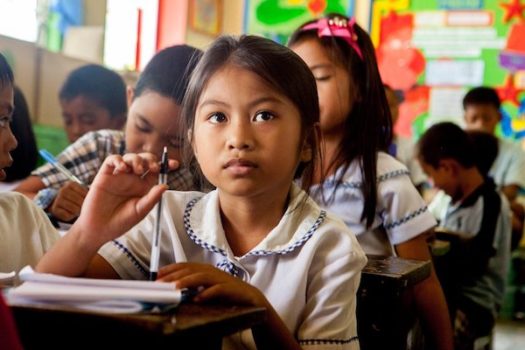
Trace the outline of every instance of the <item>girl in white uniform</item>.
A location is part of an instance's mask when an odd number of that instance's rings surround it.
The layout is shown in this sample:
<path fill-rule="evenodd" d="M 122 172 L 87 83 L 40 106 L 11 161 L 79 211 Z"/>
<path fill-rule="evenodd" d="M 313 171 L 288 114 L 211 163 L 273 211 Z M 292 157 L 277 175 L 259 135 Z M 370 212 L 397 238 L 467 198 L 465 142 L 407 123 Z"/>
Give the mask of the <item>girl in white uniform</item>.
<path fill-rule="evenodd" d="M 327 17 L 305 23 L 292 34 L 289 45 L 309 66 L 317 82 L 320 109 L 321 149 L 323 157 L 316 159 L 320 169 L 311 192 L 317 202 L 323 207 L 340 216 L 356 235 L 366 253 L 371 254 L 393 255 L 420 260 L 431 260 L 424 233 L 434 227 L 436 223 L 410 179 L 408 169 L 385 152 L 392 141 L 392 129 L 390 111 L 376 63 L 375 51 L 368 34 L 351 19 L 341 15 L 328 15 Z M 413 302 L 427 332 L 429 342 L 439 349 L 452 349 L 452 332 L 445 300 L 436 276 L 433 272 L 429 278 L 415 286 Z"/>
<path fill-rule="evenodd" d="M 225 348 L 332 349 L 358 349 L 355 313 L 356 292 L 366 258 L 355 237 L 342 221 L 320 209 L 292 180 L 301 174 L 304 185 L 309 186 L 314 170 L 312 161 L 317 155 L 315 128 L 319 114 L 314 77 L 298 56 L 286 48 L 260 37 L 244 36 L 239 39 L 220 37 L 203 56 L 192 76 L 184 103 L 183 118 L 194 161 L 205 176 L 217 189 L 207 194 L 196 192 L 166 192 L 161 219 L 161 249 L 159 281 L 175 282 L 178 288 L 205 288 L 195 297 L 194 302 L 221 300 L 267 308 L 266 322 L 249 331 L 229 337 L 223 344 Z M 92 185 L 79 218 L 70 231 L 41 262 L 37 268 L 40 272 L 132 279 L 147 279 L 155 214 L 147 214 L 159 199 L 166 187 L 154 185 L 159 168 L 153 156 L 128 154 L 124 156 L 112 156 L 107 159 Z M 141 180 L 141 174 L 150 169 L 149 173 Z"/>

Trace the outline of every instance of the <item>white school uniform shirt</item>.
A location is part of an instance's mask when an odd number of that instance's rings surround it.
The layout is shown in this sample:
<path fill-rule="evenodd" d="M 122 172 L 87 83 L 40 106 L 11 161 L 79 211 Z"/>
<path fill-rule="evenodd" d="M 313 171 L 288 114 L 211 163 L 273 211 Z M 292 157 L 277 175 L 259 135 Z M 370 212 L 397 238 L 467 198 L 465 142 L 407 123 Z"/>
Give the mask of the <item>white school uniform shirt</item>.
<path fill-rule="evenodd" d="M 351 163 L 342 178 L 342 182 L 334 193 L 337 181 L 345 167 L 340 167 L 334 175 L 325 180 L 321 193 L 318 185 L 314 185 L 310 191 L 313 198 L 324 208 L 340 217 L 357 237 L 359 242 L 366 253 L 379 255 L 390 256 L 394 255 L 393 246 L 408 241 L 436 225 L 434 217 L 428 212 L 426 204 L 412 183 L 407 168 L 397 160 L 385 153 L 379 152 L 377 156 L 377 192 L 378 196 L 375 215 L 372 226 L 367 230 L 366 222 L 361 220 L 364 203 L 364 199 L 361 187 L 363 182 L 359 163 L 356 159 Z"/>
<path fill-rule="evenodd" d="M 497 185 L 499 187 L 514 184 L 518 185 L 523 189 L 525 189 L 525 154 L 520 145 L 503 139 L 499 139 L 498 148 L 498 154 L 489 172 L 489 174 Z"/>
<path fill-rule="evenodd" d="M 410 173 L 410 177 L 412 181 L 416 186 L 424 183 L 428 180 L 423 171 L 415 154 L 415 146 L 411 139 L 404 137 L 396 136 L 393 141 L 396 146 L 396 158 L 402 163 L 406 166 Z"/>
<path fill-rule="evenodd" d="M 27 265 L 35 266 L 43 255 L 45 254 L 60 237 L 57 231 L 52 225 L 44 211 L 39 208 L 29 199 L 20 193 L 14 192 L 0 193 L 0 272 L 18 271 Z"/>
<path fill-rule="evenodd" d="M 480 306 L 487 309 L 496 317 L 503 301 L 505 290 L 506 279 L 510 267 L 511 255 L 510 249 L 512 230 L 510 206 L 505 196 L 500 193 L 501 207 L 496 225 L 493 243 L 496 254 L 489 261 L 486 272 L 476 281 L 475 285 L 462 288 L 461 293 L 466 297 Z M 480 195 L 471 206 L 461 206 L 461 202 L 453 204 L 450 196 L 440 190 L 429 205 L 429 210 L 439 221 L 439 226 L 458 232 L 465 238 L 473 238 L 480 230 L 483 217 L 484 198 Z"/>
<path fill-rule="evenodd" d="M 168 191 L 164 195 L 161 222 L 161 241 L 160 266 L 186 261 L 208 263 L 234 275 L 259 289 L 267 298 L 291 332 L 305 349 L 358 349 L 355 312 L 357 291 L 360 280 L 360 273 L 366 262 L 366 258 L 355 237 L 340 220 L 322 210 L 297 185 L 292 185 L 289 205 L 278 225 L 251 251 L 240 257 L 234 256 L 227 242 L 221 221 L 217 189 L 209 193 Z M 123 236 L 103 246 L 99 252 L 123 279 L 147 279 L 148 275 L 154 218 L 153 210 L 141 223 Z M 251 331 L 245 331 L 226 338 L 222 345 L 226 349 L 256 349 Z"/>

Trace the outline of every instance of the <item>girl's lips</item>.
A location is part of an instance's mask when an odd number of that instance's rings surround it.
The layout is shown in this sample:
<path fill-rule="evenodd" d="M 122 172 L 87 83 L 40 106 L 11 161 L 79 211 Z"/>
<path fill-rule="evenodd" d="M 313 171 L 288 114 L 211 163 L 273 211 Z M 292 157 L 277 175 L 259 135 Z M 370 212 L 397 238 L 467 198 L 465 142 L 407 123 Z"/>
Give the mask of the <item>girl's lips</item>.
<path fill-rule="evenodd" d="M 0 181 L 4 180 L 6 176 L 6 174 L 4 170 L 2 169 L 0 169 Z"/>
<path fill-rule="evenodd" d="M 233 159 L 229 161 L 224 165 L 224 169 L 228 170 L 232 175 L 237 176 L 243 176 L 247 175 L 254 170 L 257 166 L 256 164 L 250 161 L 245 160 L 241 159 Z"/>
<path fill-rule="evenodd" d="M 229 161 L 224 165 L 224 168 L 237 167 L 247 167 L 256 168 L 257 166 L 256 164 L 250 161 L 242 159 L 233 159 Z"/>

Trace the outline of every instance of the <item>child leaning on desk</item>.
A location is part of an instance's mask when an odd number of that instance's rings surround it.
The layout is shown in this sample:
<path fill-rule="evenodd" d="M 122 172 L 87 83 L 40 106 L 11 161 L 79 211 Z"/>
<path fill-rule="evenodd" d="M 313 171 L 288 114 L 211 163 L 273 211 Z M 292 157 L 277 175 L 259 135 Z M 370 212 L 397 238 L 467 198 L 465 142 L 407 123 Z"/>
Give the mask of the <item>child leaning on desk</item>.
<path fill-rule="evenodd" d="M 0 194 L 0 272 L 19 271 L 24 265 L 35 265 L 44 253 L 59 237 L 58 233 L 52 226 L 44 213 L 30 200 L 18 193 L 4 192 Z M 6 177 L 5 169 L 11 165 L 12 159 L 10 154 L 17 146 L 17 141 L 11 130 L 14 114 L 14 74 L 4 58 L 0 53 L 0 182 Z"/>
<path fill-rule="evenodd" d="M 505 283 L 510 261 L 511 213 L 506 197 L 497 191 L 493 180 L 487 175 L 494 159 L 498 153 L 497 148 L 498 142 L 492 135 L 481 133 L 468 134 L 458 126 L 452 123 L 439 123 L 427 130 L 418 143 L 419 160 L 423 169 L 440 191 L 428 207 L 440 222 L 440 226 L 458 233 L 462 241 L 452 253 L 454 271 L 445 271 L 454 281 L 454 290 L 448 293 L 449 302 L 455 309 L 452 316 L 455 328 L 455 350 L 488 348 L 496 318 L 503 302 Z M 485 341 L 486 347 L 478 346 Z"/>
<path fill-rule="evenodd" d="M 124 132 L 113 130 L 102 130 L 88 133 L 64 150 L 57 158 L 59 162 L 86 185 L 91 184 L 104 159 L 111 154 L 150 152 L 160 159 L 163 146 L 168 146 L 169 157 L 180 161 L 181 140 L 178 124 L 182 100 L 187 87 L 188 77 L 201 54 L 200 50 L 185 45 L 168 47 L 156 54 L 142 72 L 134 89 L 128 87 L 128 102 L 130 106 Z M 50 164 L 46 164 L 34 171 L 31 176 L 19 185 L 15 190 L 23 193 L 32 198 L 36 195 L 35 202 L 52 216 L 60 221 L 67 222 L 74 220 L 78 215 L 87 192 L 87 188 L 69 179 L 66 175 L 58 171 Z M 186 166 L 181 166 L 176 170 L 169 173 L 168 182 L 170 189 L 185 190 L 197 189 L 192 175 Z"/>
<path fill-rule="evenodd" d="M 216 40 L 204 55 L 194 71 L 185 98 L 183 114 L 184 134 L 188 136 L 187 150 L 193 154 L 204 175 L 217 189 L 207 194 L 196 192 L 164 192 L 161 224 L 160 281 L 174 281 L 179 288 L 205 288 L 195 297 L 194 302 L 219 301 L 267 307 L 267 321 L 249 331 L 229 337 L 225 342 L 232 347 L 295 349 L 358 349 L 355 314 L 356 294 L 366 257 L 353 235 L 343 222 L 321 209 L 292 181 L 300 175 L 307 189 L 315 172 L 313 159 L 318 156 L 315 127 L 320 118 L 315 80 L 305 63 L 290 50 L 267 39 L 253 36 L 243 36 L 237 39 L 225 36 Z M 39 263 L 36 270 L 72 276 L 79 275 L 104 278 L 147 279 L 155 214 L 148 214 L 167 187 L 155 184 L 160 166 L 147 154 L 112 155 L 104 163 L 90 189 L 80 216 L 69 232 Z M 149 170 L 143 180 L 140 175 Z"/>

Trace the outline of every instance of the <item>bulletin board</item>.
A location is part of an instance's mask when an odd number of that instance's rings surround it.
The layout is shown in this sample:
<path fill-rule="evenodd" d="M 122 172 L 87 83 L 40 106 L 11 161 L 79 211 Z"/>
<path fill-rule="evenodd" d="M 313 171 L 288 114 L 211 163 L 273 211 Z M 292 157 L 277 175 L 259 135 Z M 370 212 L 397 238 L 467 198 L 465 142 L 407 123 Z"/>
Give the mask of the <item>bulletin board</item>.
<path fill-rule="evenodd" d="M 288 38 L 295 29 L 305 22 L 311 19 L 320 17 L 324 14 L 331 13 L 339 13 L 351 16 L 354 12 L 354 0 L 247 0 L 246 6 L 245 23 L 245 32 L 251 34 L 256 34 L 264 36 L 282 44 L 286 44 Z"/>
<path fill-rule="evenodd" d="M 398 134 L 416 138 L 434 123 L 447 120 L 463 124 L 462 98 L 469 88 L 482 85 L 495 87 L 502 101 L 502 121 L 496 133 L 506 138 L 525 141 L 525 0 L 371 0 L 371 18 L 370 25 L 371 35 L 377 50 L 378 62 L 383 81 L 395 89 L 404 91 L 405 100 L 400 107 L 400 116 L 395 129 Z"/>

